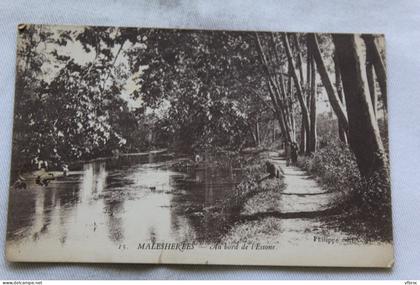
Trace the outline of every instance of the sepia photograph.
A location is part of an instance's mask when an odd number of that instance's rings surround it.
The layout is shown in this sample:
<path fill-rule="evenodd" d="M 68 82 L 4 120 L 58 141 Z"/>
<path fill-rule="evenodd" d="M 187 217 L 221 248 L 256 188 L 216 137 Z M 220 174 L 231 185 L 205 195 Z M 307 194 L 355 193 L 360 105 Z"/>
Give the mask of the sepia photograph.
<path fill-rule="evenodd" d="M 18 29 L 12 149 L 6 246 L 7 260 L 14 262 L 78 262 L 311 266 L 356 267 L 392 267 L 394 261 L 388 135 L 388 115 L 385 37 L 381 34 L 343 34 L 270 31 L 235 31 L 20 24 Z"/>

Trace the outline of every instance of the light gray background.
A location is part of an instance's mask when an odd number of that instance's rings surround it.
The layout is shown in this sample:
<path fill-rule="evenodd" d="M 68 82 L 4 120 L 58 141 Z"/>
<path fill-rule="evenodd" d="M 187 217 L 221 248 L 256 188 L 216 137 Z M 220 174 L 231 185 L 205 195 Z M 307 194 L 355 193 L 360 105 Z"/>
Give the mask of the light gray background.
<path fill-rule="evenodd" d="M 6 225 L 11 143 L 15 64 L 16 24 L 22 23 L 76 24 L 221 29 L 334 32 L 372 32 L 385 33 L 387 42 L 387 56 L 390 127 L 390 144 L 392 176 L 394 230 L 396 261 L 393 270 L 372 270 L 338 269 L 206 266 L 97 265 L 79 264 L 7 264 L 3 254 L 0 258 L 0 279 L 183 279 L 187 278 L 202 279 L 222 278 L 227 279 L 389 279 L 420 279 L 420 229 L 419 216 L 420 194 L 419 180 L 420 174 L 420 73 L 420 0 L 397 1 L 350 0 L 258 1 L 187 1 L 177 0 L 167 1 L 101 0 L 79 1 L 12 1 L 0 0 L 0 247 L 4 253 Z"/>

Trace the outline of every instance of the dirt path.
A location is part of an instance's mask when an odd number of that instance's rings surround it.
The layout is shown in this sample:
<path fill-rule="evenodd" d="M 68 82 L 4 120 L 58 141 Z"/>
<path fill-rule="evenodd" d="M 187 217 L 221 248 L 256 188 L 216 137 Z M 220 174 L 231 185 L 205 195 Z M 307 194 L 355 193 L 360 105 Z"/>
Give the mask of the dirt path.
<path fill-rule="evenodd" d="M 289 194 L 321 194 L 325 192 L 311 176 L 305 171 L 296 166 L 286 166 L 286 159 L 282 157 L 274 156 L 276 155 L 271 155 L 271 161 L 276 165 L 281 167 L 285 173 L 285 182 L 288 187 L 282 192 Z"/>
<path fill-rule="evenodd" d="M 309 176 L 307 172 L 296 166 L 286 166 L 286 160 L 272 153 L 270 156 L 271 161 L 276 165 L 282 168 L 285 174 L 284 178 L 285 188 L 275 192 L 257 194 L 246 203 L 242 215 L 253 215 L 259 213 L 270 213 L 277 212 L 277 216 L 281 216 L 281 214 L 287 214 L 290 216 L 298 216 L 306 217 L 316 215 L 316 212 L 321 212 L 330 209 L 338 200 L 344 198 L 344 193 L 339 192 L 329 193 L 319 185 L 313 177 Z"/>
<path fill-rule="evenodd" d="M 331 228 L 325 224 L 326 219 L 330 214 L 334 215 L 335 210 L 340 201 L 343 201 L 345 193 L 339 192 L 328 192 L 317 183 L 315 179 L 306 172 L 295 166 L 286 166 L 286 160 L 272 152 L 269 159 L 275 164 L 281 167 L 285 173 L 284 182 L 285 185 L 277 190 L 258 193 L 246 202 L 241 213 L 241 219 L 229 232 L 223 239 L 224 242 L 228 242 L 244 240 L 250 240 L 270 244 L 291 244 L 295 245 L 303 243 L 308 243 L 313 245 L 314 236 L 327 234 L 331 238 L 336 238 L 340 240 L 345 240 L 349 236 L 341 231 L 335 230 L 331 231 Z M 267 181 L 261 183 L 271 183 Z"/>

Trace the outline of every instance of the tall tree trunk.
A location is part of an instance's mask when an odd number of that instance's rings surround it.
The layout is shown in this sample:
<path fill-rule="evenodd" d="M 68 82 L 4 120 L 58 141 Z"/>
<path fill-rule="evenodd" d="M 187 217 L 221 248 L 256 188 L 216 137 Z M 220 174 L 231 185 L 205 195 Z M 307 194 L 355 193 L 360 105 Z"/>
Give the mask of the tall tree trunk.
<path fill-rule="evenodd" d="M 380 137 L 378 125 L 374 113 L 368 89 L 365 66 L 362 60 L 362 43 L 360 38 L 354 35 L 344 34 L 335 34 L 333 37 L 341 73 L 349 120 L 349 138 L 350 146 L 355 155 L 361 175 L 365 178 L 369 178 L 376 172 L 388 171 L 385 151 Z"/>
<path fill-rule="evenodd" d="M 346 104 L 345 103 L 341 82 L 341 74 L 336 53 L 334 55 L 335 75 L 335 83 L 338 96 L 339 99 L 342 105 Z M 339 137 L 340 141 L 347 145 L 348 142 L 348 130 L 345 129 L 339 119 L 338 121 L 338 129 Z"/>
<path fill-rule="evenodd" d="M 296 127 L 295 112 L 293 108 L 291 111 L 291 142 L 296 142 Z"/>
<path fill-rule="evenodd" d="M 306 104 L 308 107 L 309 116 L 310 124 L 310 129 L 308 133 L 306 135 L 306 150 L 305 154 L 308 155 L 312 152 L 313 152 L 311 144 L 312 128 L 313 121 L 312 114 L 313 108 L 311 104 L 312 95 L 311 84 L 312 80 L 311 73 L 311 61 L 312 63 L 310 49 L 307 41 L 306 40 L 307 46 L 307 50 L 306 71 L 306 81 L 305 88 L 307 96 L 306 97 Z"/>
<path fill-rule="evenodd" d="M 289 71 L 290 71 L 294 81 L 296 89 L 296 92 L 301 109 L 302 117 L 304 125 L 305 130 L 308 134 L 309 132 L 309 127 L 310 125 L 309 120 L 309 116 L 307 107 L 305 103 L 304 96 L 300 82 L 296 72 L 294 61 L 291 52 L 289 43 L 288 38 L 286 33 L 283 33 L 283 40 L 284 46 L 288 60 L 289 66 Z"/>
<path fill-rule="evenodd" d="M 293 82 L 292 76 L 289 76 L 288 87 L 288 111 L 290 119 L 291 133 L 291 140 L 292 142 L 296 142 L 296 133 L 295 116 L 295 112 L 293 104 L 293 91 L 292 80 Z"/>
<path fill-rule="evenodd" d="M 276 139 L 276 133 L 275 120 L 272 120 L 273 128 L 272 142 L 275 143 Z"/>
<path fill-rule="evenodd" d="M 275 59 L 273 63 L 273 64 L 281 67 L 279 73 L 274 75 L 277 84 L 280 88 L 280 90 L 276 93 L 281 94 L 282 99 L 278 96 L 277 95 L 277 100 L 278 102 L 282 102 L 282 108 L 284 116 L 283 120 L 285 121 L 288 126 L 291 126 L 291 122 L 289 114 L 288 96 L 285 88 L 284 83 L 282 71 L 283 68 L 281 59 L 277 49 L 276 42 L 274 35 L 274 33 L 271 33 L 270 41 L 272 50 L 274 51 Z"/>
<path fill-rule="evenodd" d="M 306 144 L 307 134 L 306 134 L 303 120 L 303 116 L 302 116 L 300 132 L 300 144 L 299 153 L 301 154 L 305 154 L 306 150 Z"/>
<path fill-rule="evenodd" d="M 259 123 L 257 119 L 256 121 L 255 132 L 256 136 L 255 134 L 256 138 L 256 143 L 257 147 L 259 147 L 261 143 L 260 132 Z"/>
<path fill-rule="evenodd" d="M 311 53 L 309 58 L 310 62 L 310 86 L 309 90 L 310 98 L 310 122 L 311 120 L 310 130 L 309 141 L 308 152 L 313 152 L 316 150 L 317 144 L 317 135 L 316 126 L 317 122 L 316 109 L 316 101 L 317 97 L 316 86 L 316 73 L 315 64 L 313 60 L 312 54 Z"/>
<path fill-rule="evenodd" d="M 299 72 L 301 85 L 302 87 L 304 83 L 303 68 L 303 63 L 300 48 L 297 35 L 296 33 L 292 33 L 295 45 L 297 52 L 297 65 Z"/>
<path fill-rule="evenodd" d="M 284 134 L 286 134 L 286 138 L 289 142 L 291 139 L 290 128 L 289 128 L 287 120 L 284 113 L 284 106 L 281 106 L 280 100 L 278 100 L 279 96 L 280 95 L 276 93 L 280 91 L 273 76 L 270 71 L 267 58 L 265 55 L 258 33 L 256 33 L 256 39 L 258 50 L 262 64 L 263 64 L 268 80 L 268 84 L 270 95 L 273 105 L 276 111 L 277 118 Z"/>
<path fill-rule="evenodd" d="M 366 71 L 370 95 L 375 116 L 377 117 L 377 97 L 375 85 L 375 78 L 373 66 L 371 57 L 367 54 L 366 63 Z"/>
<path fill-rule="evenodd" d="M 318 43 L 317 38 L 315 34 L 308 34 L 308 36 L 313 56 L 317 65 L 318 71 L 320 75 L 322 82 L 325 87 L 328 97 L 332 107 L 342 126 L 347 130 L 348 128 L 348 122 L 347 115 L 338 97 L 335 92 L 323 60 L 321 54 Z"/>
<path fill-rule="evenodd" d="M 378 48 L 376 44 L 374 35 L 363 35 L 362 37 L 365 43 L 366 47 L 366 51 L 367 57 L 369 57 L 375 69 L 375 71 L 379 84 L 381 92 L 383 103 L 386 110 L 387 108 L 387 79 L 385 66 L 381 56 Z"/>
<path fill-rule="evenodd" d="M 254 133 L 253 127 L 249 124 L 247 124 L 249 132 L 252 138 L 252 143 L 253 141 L 254 146 L 257 146 L 257 141 L 256 137 Z"/>
<path fill-rule="evenodd" d="M 285 136 L 288 141 L 290 141 L 291 137 L 290 136 L 290 129 L 288 125 L 286 120 L 284 118 L 283 110 L 279 107 L 275 98 L 274 92 L 275 92 L 271 82 L 268 82 L 269 90 L 269 94 L 273 105 L 275 110 L 276 117 L 278 121 L 281 128 L 282 132 Z"/>
<path fill-rule="evenodd" d="M 285 119 L 288 123 L 290 131 L 291 137 L 290 135 L 291 138 L 295 136 L 291 133 L 294 132 L 293 118 L 292 115 L 292 108 L 293 108 L 291 100 L 291 92 L 289 86 L 287 88 L 287 90 L 286 90 L 283 78 L 281 78 L 281 86 L 283 95 L 284 109 Z M 287 83 L 290 83 L 290 79 L 289 82 Z"/>

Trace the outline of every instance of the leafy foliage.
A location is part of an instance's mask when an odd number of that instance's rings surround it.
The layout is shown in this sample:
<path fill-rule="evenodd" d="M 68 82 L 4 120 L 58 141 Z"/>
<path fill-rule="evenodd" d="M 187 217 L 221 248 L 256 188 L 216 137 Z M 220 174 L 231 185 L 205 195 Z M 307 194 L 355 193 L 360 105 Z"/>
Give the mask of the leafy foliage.
<path fill-rule="evenodd" d="M 354 155 L 347 146 L 335 138 L 330 138 L 327 144 L 314 153 L 309 157 L 300 158 L 299 164 L 310 173 L 320 178 L 321 185 L 331 191 L 343 191 L 350 194 L 351 199 L 340 205 L 342 212 L 339 216 L 341 220 L 339 224 L 343 229 L 357 234 L 364 241 L 392 240 L 391 212 L 391 207 L 390 182 L 388 173 L 382 172 L 376 172 L 368 179 L 363 179 L 360 174 Z"/>
<path fill-rule="evenodd" d="M 345 145 L 336 139 L 332 138 L 329 144 L 315 152 L 307 159 L 304 162 L 304 168 L 315 175 L 320 177 L 322 184 L 332 191 L 355 191 L 355 189 L 359 188 L 361 184 L 361 177 L 353 154 L 347 145 Z"/>
<path fill-rule="evenodd" d="M 129 33 L 120 33 L 110 28 L 86 28 L 81 31 L 60 31 L 41 26 L 30 26 L 21 32 L 18 50 L 18 55 L 14 137 L 19 142 L 14 144 L 13 161 L 19 164 L 16 168 L 28 168 L 30 161 L 36 157 L 47 160 L 57 165 L 76 159 L 83 159 L 110 154 L 113 149 L 121 148 L 130 140 L 131 147 L 140 145 L 130 135 L 139 124 L 142 114 L 129 109 L 126 102 L 118 96 L 122 91 L 127 75 L 115 65 L 118 53 L 111 51 L 115 44 L 122 46 L 127 39 L 132 40 Z M 78 41 L 87 53 L 94 53 L 93 62 L 79 62 L 74 58 L 63 54 L 63 47 L 74 44 Z"/>
<path fill-rule="evenodd" d="M 249 121 L 255 121 L 257 116 L 263 109 L 255 99 L 247 95 L 244 90 L 244 84 L 248 84 L 248 88 L 257 88 L 261 86 L 261 80 L 255 73 L 260 67 L 256 59 L 254 50 L 249 48 L 254 40 L 244 33 L 236 33 L 201 31 L 146 30 L 144 38 L 146 47 L 142 45 L 128 52 L 133 72 L 138 72 L 139 68 L 147 66 L 138 80 L 141 89 L 134 92 L 133 96 L 142 98 L 146 106 L 157 109 L 164 109 L 165 113 L 158 123 L 161 127 L 162 136 L 172 138 L 172 144 L 177 148 L 186 151 L 198 151 L 211 146 L 223 146 L 234 149 L 240 148 L 247 142 L 242 138 L 249 137 L 250 128 Z"/>

